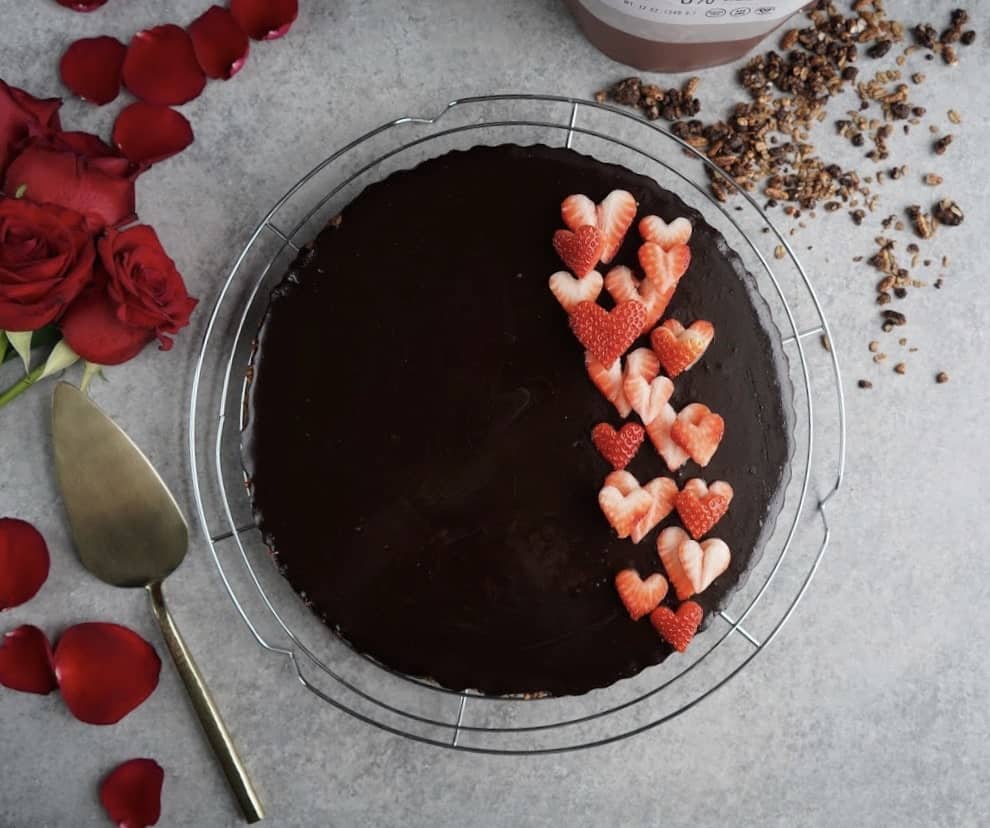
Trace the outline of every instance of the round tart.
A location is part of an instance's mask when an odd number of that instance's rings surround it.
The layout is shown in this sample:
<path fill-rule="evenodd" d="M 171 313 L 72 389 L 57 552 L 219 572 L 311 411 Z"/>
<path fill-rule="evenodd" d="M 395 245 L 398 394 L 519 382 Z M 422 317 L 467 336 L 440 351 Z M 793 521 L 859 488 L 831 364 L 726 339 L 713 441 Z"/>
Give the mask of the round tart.
<path fill-rule="evenodd" d="M 619 188 L 637 201 L 636 215 L 691 221 L 690 262 L 662 318 L 688 326 L 699 319 L 711 324 L 715 334 L 697 363 L 673 377 L 672 409 L 699 402 L 723 418 L 725 434 L 705 468 L 690 460 L 673 473 L 647 438 L 624 468 L 640 482 L 668 476 L 682 490 L 694 478 L 731 485 L 732 501 L 710 532 L 732 550 L 728 567 L 692 600 L 708 616 L 720 606 L 756 559 L 776 516 L 791 446 L 789 427 L 790 387 L 767 311 L 737 257 L 700 215 L 650 179 L 566 149 L 504 145 L 452 152 L 368 186 L 301 254 L 271 299 L 253 359 L 242 454 L 257 522 L 284 575 L 326 624 L 359 651 L 392 669 L 454 688 L 497 694 L 573 694 L 612 684 L 668 657 L 675 649 L 658 631 L 673 621 L 632 620 L 615 586 L 616 575 L 625 569 L 669 575 L 658 554 L 657 537 L 666 527 L 686 525 L 675 509 L 637 542 L 619 537 L 599 507 L 599 493 L 613 468 L 591 438 L 595 426 L 641 422 L 635 413 L 624 419 L 589 379 L 582 347 L 547 281 L 564 266 L 553 243 L 565 197 L 581 192 L 597 203 Z M 634 220 L 610 265 L 639 269 L 640 235 Z M 661 602 L 672 610 L 684 605 L 672 585 Z M 605 290 L 596 301 L 607 311 L 615 304 Z M 630 348 L 650 347 L 650 336 L 641 336 Z"/>

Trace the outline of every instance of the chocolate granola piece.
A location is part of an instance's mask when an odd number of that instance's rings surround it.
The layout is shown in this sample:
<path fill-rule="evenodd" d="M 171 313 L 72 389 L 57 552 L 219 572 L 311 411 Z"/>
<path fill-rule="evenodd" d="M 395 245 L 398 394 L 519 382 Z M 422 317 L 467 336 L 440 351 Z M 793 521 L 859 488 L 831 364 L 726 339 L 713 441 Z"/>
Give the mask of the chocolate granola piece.
<path fill-rule="evenodd" d="M 964 218 L 964 213 L 955 201 L 945 198 L 938 201 L 934 206 L 932 212 L 933 217 L 941 224 L 949 226 L 957 226 L 963 222 Z"/>

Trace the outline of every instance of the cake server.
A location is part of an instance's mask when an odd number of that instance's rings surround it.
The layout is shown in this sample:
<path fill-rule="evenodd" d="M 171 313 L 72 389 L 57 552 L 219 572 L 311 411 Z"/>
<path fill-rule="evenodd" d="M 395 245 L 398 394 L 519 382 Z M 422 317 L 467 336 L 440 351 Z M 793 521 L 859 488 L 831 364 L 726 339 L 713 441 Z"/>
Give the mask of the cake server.
<path fill-rule="evenodd" d="M 188 527 L 176 501 L 146 457 L 127 435 L 80 390 L 66 383 L 59 383 L 54 391 L 53 420 L 55 470 L 77 551 L 84 566 L 101 580 L 116 587 L 146 588 L 166 645 L 215 754 L 248 822 L 253 823 L 264 818 L 263 808 L 207 686 L 166 606 L 162 581 L 182 563 L 188 547 Z"/>

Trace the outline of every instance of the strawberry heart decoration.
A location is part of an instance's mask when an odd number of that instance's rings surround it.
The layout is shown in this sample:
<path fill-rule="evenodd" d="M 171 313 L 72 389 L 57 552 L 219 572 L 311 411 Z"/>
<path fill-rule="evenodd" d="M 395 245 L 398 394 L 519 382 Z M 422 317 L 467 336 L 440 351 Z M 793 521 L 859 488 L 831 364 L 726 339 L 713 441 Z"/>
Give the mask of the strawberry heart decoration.
<path fill-rule="evenodd" d="M 652 332 L 650 339 L 651 345 L 668 375 L 673 378 L 694 366 L 704 353 L 714 337 L 714 327 L 708 321 L 698 320 L 686 328 L 675 319 L 669 319 Z"/>
<path fill-rule="evenodd" d="M 642 331 L 646 333 L 655 325 L 666 309 L 670 297 L 662 294 L 650 280 L 637 280 L 630 268 L 623 266 L 616 266 L 609 271 L 604 280 L 604 286 L 616 303 L 632 300 L 641 301 L 646 311 L 646 317 Z"/>
<path fill-rule="evenodd" d="M 685 540 L 677 550 L 678 560 L 687 580 L 691 586 L 692 594 L 700 594 L 721 574 L 727 569 L 731 560 L 729 547 L 720 539 L 710 539 L 699 543 L 693 540 Z"/>
<path fill-rule="evenodd" d="M 619 597 L 633 621 L 637 621 L 641 618 L 648 615 L 660 605 L 668 590 L 668 583 L 661 573 L 654 573 L 644 580 L 640 576 L 634 569 L 627 569 L 619 572 L 615 578 L 615 586 Z"/>
<path fill-rule="evenodd" d="M 673 392 L 673 384 L 668 378 L 659 376 L 659 361 L 650 349 L 640 348 L 630 353 L 626 360 L 626 366 L 623 378 L 623 394 L 628 403 L 640 417 L 644 423 L 651 423 L 660 415 L 667 404 Z"/>
<path fill-rule="evenodd" d="M 628 537 L 640 520 L 647 516 L 653 505 L 650 494 L 640 487 L 635 477 L 626 471 L 614 471 L 607 476 L 599 495 L 599 504 L 605 517 L 621 539 Z"/>
<path fill-rule="evenodd" d="M 639 335 L 645 318 L 645 309 L 641 303 L 634 301 L 621 302 L 611 311 L 607 311 L 602 307 L 593 302 L 586 301 L 579 303 L 571 314 L 569 320 L 570 327 L 580 343 L 608 369 L 631 345 Z"/>
<path fill-rule="evenodd" d="M 622 190 L 614 190 L 608 194 L 597 207 L 592 200 L 584 195 L 579 194 L 568 196 L 561 205 L 561 216 L 566 226 L 576 233 L 583 225 L 595 225 L 604 238 L 604 245 L 599 260 L 607 264 L 613 259 L 621 246 L 625 236 L 634 219 L 638 205 L 634 198 L 629 192 Z"/>
<path fill-rule="evenodd" d="M 711 412 L 707 406 L 699 403 L 691 403 L 679 412 L 670 430 L 670 436 L 676 444 L 683 448 L 695 462 L 705 468 L 718 447 L 724 433 L 724 421 L 722 417 Z"/>
<path fill-rule="evenodd" d="M 682 522 L 696 541 L 709 531 L 726 512 L 733 497 L 733 490 L 730 484 L 723 481 L 716 481 L 709 486 L 701 479 L 695 478 L 688 481 L 676 498 L 676 507 Z"/>
<path fill-rule="evenodd" d="M 638 257 L 640 265 L 647 279 L 652 282 L 668 302 L 681 278 L 688 269 L 691 259 L 690 248 L 685 244 L 676 245 L 667 252 L 656 242 L 646 242 L 639 248 Z"/>
<path fill-rule="evenodd" d="M 637 453 L 643 441 L 645 434 L 643 427 L 635 423 L 625 423 L 618 432 L 610 425 L 606 423 L 600 423 L 592 429 L 592 440 L 601 455 L 617 470 L 625 468 Z"/>
<path fill-rule="evenodd" d="M 638 227 L 641 237 L 646 241 L 658 244 L 666 251 L 677 245 L 686 245 L 691 237 L 692 227 L 691 223 L 687 218 L 681 217 L 676 218 L 669 224 L 656 215 L 646 215 L 639 223 Z"/>
<path fill-rule="evenodd" d="M 563 262 L 578 277 L 582 277 L 590 273 L 599 262 L 606 240 L 594 225 L 584 225 L 573 231 L 560 229 L 555 232 L 553 238 L 553 246 Z"/>
<path fill-rule="evenodd" d="M 703 618 L 703 610 L 696 602 L 688 601 L 679 606 L 675 614 L 669 607 L 659 607 L 650 614 L 651 623 L 660 636 L 680 652 L 684 652 L 687 648 Z"/>
<path fill-rule="evenodd" d="M 595 302 L 600 294 L 603 286 L 603 279 L 600 273 L 593 270 L 581 279 L 576 278 L 566 271 L 555 272 L 549 279 L 549 288 L 561 306 L 569 313 L 573 312 L 577 305 L 584 301 Z"/>

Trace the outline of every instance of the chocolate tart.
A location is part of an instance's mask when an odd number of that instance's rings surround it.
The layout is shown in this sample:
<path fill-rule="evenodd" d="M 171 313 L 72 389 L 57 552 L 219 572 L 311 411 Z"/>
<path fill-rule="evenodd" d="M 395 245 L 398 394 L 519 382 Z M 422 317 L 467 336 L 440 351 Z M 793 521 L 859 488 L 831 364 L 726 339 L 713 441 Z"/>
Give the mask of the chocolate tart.
<path fill-rule="evenodd" d="M 614 188 L 630 190 L 639 203 L 639 216 L 690 217 L 692 261 L 666 313 L 687 324 L 700 317 L 714 323 L 716 337 L 699 364 L 675 380 L 674 407 L 702 401 L 726 420 L 726 435 L 707 469 L 690 462 L 674 477 L 729 481 L 736 495 L 714 532 L 732 548 L 731 566 L 697 599 L 710 617 L 757 559 L 778 511 L 791 451 L 791 388 L 770 315 L 739 259 L 701 215 L 649 178 L 561 147 L 503 145 L 451 152 L 367 187 L 299 256 L 273 294 L 257 339 L 241 450 L 256 520 L 283 574 L 325 623 L 357 650 L 395 671 L 489 694 L 578 694 L 633 675 L 673 653 L 646 620 L 631 622 L 611 583 L 617 570 L 634 565 L 643 576 L 662 569 L 654 544 L 658 530 L 677 522 L 676 512 L 638 544 L 616 538 L 596 503 L 608 466 L 590 443 L 591 428 L 599 422 L 620 423 L 617 413 L 587 379 L 582 350 L 546 283 L 562 266 L 551 245 L 563 197 L 580 191 L 597 201 Z M 647 441 L 628 469 L 643 482 L 668 471 Z M 632 228 L 613 264 L 635 265 L 639 236 Z"/>

